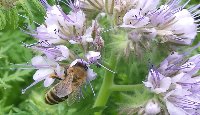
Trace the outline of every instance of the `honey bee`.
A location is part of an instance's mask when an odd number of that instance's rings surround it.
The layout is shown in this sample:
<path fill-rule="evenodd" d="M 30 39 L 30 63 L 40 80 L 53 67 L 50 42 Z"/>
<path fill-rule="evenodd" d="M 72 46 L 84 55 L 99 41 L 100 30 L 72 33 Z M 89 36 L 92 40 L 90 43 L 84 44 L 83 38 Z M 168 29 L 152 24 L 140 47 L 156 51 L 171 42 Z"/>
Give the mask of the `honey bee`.
<path fill-rule="evenodd" d="M 79 62 L 77 64 L 67 69 L 66 68 L 67 72 L 66 77 L 54 86 L 46 93 L 45 98 L 45 102 L 48 104 L 52 105 L 57 104 L 66 100 L 67 100 L 68 105 L 69 105 L 73 104 L 80 95 L 81 91 L 81 86 L 85 84 L 86 83 L 87 71 L 88 67 L 85 65 Z"/>

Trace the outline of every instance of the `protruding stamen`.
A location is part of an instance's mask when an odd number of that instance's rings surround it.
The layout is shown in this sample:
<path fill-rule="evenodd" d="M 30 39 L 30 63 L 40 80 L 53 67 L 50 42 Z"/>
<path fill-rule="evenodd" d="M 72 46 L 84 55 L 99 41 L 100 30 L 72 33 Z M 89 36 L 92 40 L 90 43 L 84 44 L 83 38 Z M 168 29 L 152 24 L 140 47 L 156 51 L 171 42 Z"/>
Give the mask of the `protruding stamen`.
<path fill-rule="evenodd" d="M 48 9 L 50 6 L 46 0 L 40 0 L 40 1 L 45 8 Z"/>
<path fill-rule="evenodd" d="M 93 88 L 89 80 L 88 82 L 92 90 L 94 97 L 95 95 L 95 93 Z"/>
<path fill-rule="evenodd" d="M 29 48 L 33 46 L 36 46 L 38 43 L 39 42 L 31 44 L 27 44 L 22 41 L 20 42 L 25 46 L 23 47 Z"/>
<path fill-rule="evenodd" d="M 19 14 L 18 15 L 26 19 L 31 20 L 29 18 L 23 15 Z M 32 22 L 36 24 L 39 26 L 41 25 L 35 21 Z"/>
<path fill-rule="evenodd" d="M 182 7 L 182 9 L 185 8 L 186 4 L 187 6 L 188 4 L 191 0 L 188 0 Z"/>
<path fill-rule="evenodd" d="M 24 94 L 27 90 L 35 85 L 42 80 L 37 80 L 30 85 L 24 89 L 22 89 L 22 94 Z"/>
<path fill-rule="evenodd" d="M 200 4 L 197 5 L 189 9 L 190 12 L 194 12 L 196 10 L 200 7 Z"/>
<path fill-rule="evenodd" d="M 200 14 L 200 10 L 195 12 L 192 14 L 193 18 L 194 16 L 198 16 Z"/>
<path fill-rule="evenodd" d="M 191 52 L 199 47 L 200 47 L 200 41 L 198 44 L 193 47 L 188 51 L 184 53 L 183 52 L 183 56 L 185 56 L 191 53 Z"/>
<path fill-rule="evenodd" d="M 97 63 L 97 64 L 109 71 L 115 74 L 117 73 L 113 71 L 104 66 L 98 62 Z"/>

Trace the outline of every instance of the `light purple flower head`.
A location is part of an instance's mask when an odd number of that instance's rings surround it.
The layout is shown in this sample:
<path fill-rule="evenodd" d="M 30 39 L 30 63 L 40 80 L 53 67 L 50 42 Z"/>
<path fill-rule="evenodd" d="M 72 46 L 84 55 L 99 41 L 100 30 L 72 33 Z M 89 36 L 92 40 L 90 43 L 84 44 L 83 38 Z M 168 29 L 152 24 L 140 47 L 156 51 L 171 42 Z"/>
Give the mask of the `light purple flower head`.
<path fill-rule="evenodd" d="M 49 59 L 46 57 L 39 56 L 35 56 L 31 61 L 32 65 L 36 70 L 37 68 L 37 70 L 33 76 L 34 81 L 31 85 L 21 91 L 23 92 L 21 93 L 25 93 L 25 91 L 33 86 L 39 82 L 43 80 L 44 80 L 44 87 L 49 87 L 55 80 L 54 76 L 57 76 L 62 79 L 64 75 L 64 67 L 61 67 L 58 63 L 53 60 Z"/>
<path fill-rule="evenodd" d="M 200 113 L 200 90 L 199 92 L 200 84 L 200 78 L 197 73 L 199 72 L 200 66 L 200 55 L 198 54 L 195 55 L 189 58 L 188 59 L 189 52 L 187 52 L 182 54 L 176 53 L 178 52 L 173 52 L 162 62 L 157 70 L 155 69 L 150 69 L 147 82 L 144 82 L 145 86 L 149 88 L 150 88 L 151 92 L 153 92 L 159 96 L 165 103 L 169 114 L 172 115 L 189 115 L 187 114 L 195 115 L 199 115 Z M 195 49 L 199 47 L 199 43 L 198 45 L 194 46 L 190 52 Z"/>
<path fill-rule="evenodd" d="M 59 45 L 55 46 L 53 45 L 47 44 L 43 42 L 36 46 L 32 46 L 32 49 L 40 52 L 44 54 L 50 59 L 57 61 L 59 61 L 68 60 L 70 53 L 69 49 L 65 46 L 63 45 Z"/>
<path fill-rule="evenodd" d="M 42 0 L 41 3 L 46 7 L 46 11 L 45 24 L 40 25 L 36 30 L 32 32 L 32 35 L 40 41 L 47 41 L 51 44 L 59 44 L 68 42 L 71 40 L 76 41 L 80 39 L 83 34 L 84 34 L 86 29 L 85 22 L 86 20 L 85 15 L 79 8 L 78 4 L 73 3 L 72 1 L 64 2 L 64 3 L 72 8 L 72 11 L 69 12 L 69 14 L 65 14 L 62 9 L 59 5 L 50 6 L 47 2 L 46 0 Z"/>
<path fill-rule="evenodd" d="M 147 82 L 143 82 L 146 87 L 150 88 L 151 91 L 157 94 L 166 92 L 169 88 L 171 84 L 171 78 L 167 77 L 164 76 L 157 71 L 158 70 L 151 69 L 149 73 Z"/>
<path fill-rule="evenodd" d="M 200 5 L 194 6 L 188 9 L 185 9 L 186 5 L 190 2 L 188 0 L 184 5 L 180 5 L 181 0 L 175 1 L 177 0 L 172 0 L 168 2 L 164 5 L 159 6 L 158 8 L 159 0 L 154 1 L 148 0 L 149 1 L 144 0 L 140 0 L 142 1 L 139 1 L 135 8 L 133 8 L 126 13 L 123 18 L 123 24 L 119 27 L 126 28 L 130 28 L 128 29 L 134 31 L 141 37 L 140 39 L 144 38 L 143 34 L 148 33 L 143 30 L 150 31 L 148 32 L 152 34 L 155 35 L 148 40 L 150 40 L 156 37 L 156 35 L 159 39 L 161 43 L 168 42 L 169 42 L 186 45 L 191 45 L 197 34 L 199 28 L 198 27 L 199 20 L 195 20 L 195 18 L 199 16 L 199 11 L 198 9 Z M 151 31 L 152 29 L 156 31 Z M 134 39 L 134 35 L 132 38 Z"/>
<path fill-rule="evenodd" d="M 197 34 L 197 24 L 195 24 L 195 20 L 194 13 L 198 12 L 198 10 L 197 8 L 192 11 L 190 10 L 192 9 L 185 9 L 185 7 L 188 3 L 189 1 L 182 5 L 180 5 L 180 1 L 172 0 L 166 4 L 161 6 L 157 9 L 151 12 L 149 15 L 151 21 L 150 24 L 156 28 L 157 28 L 157 34 L 162 37 L 163 42 L 171 42 L 181 44 L 190 45 L 193 41 Z"/>
<path fill-rule="evenodd" d="M 164 98 L 165 98 L 165 102 L 166 102 L 167 109 L 170 115 L 199 115 L 200 113 L 200 102 L 199 98 L 195 98 L 191 96 L 190 97 L 191 93 L 189 91 L 185 90 L 180 87 L 175 87 L 177 88 L 173 90 L 169 92 L 168 92 Z"/>
<path fill-rule="evenodd" d="M 99 59 L 100 61 L 101 56 L 100 52 L 89 51 L 86 55 L 85 57 L 86 57 L 89 63 L 94 63 L 98 62 Z"/>

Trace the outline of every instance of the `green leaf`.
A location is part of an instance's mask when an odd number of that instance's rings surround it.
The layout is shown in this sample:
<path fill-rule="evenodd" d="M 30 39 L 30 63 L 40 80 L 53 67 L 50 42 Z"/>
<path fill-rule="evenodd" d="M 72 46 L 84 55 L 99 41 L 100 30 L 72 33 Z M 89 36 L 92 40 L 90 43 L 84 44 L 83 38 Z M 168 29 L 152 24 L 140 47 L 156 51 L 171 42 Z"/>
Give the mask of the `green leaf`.
<path fill-rule="evenodd" d="M 32 11 L 31 13 L 31 9 L 29 3 L 28 4 L 27 0 L 19 0 L 19 2 L 20 2 L 22 7 L 26 12 L 30 20 L 31 23 L 33 19 L 33 16 L 34 18 Z"/>
<path fill-rule="evenodd" d="M 6 18 L 4 17 L 6 17 L 2 10 L 0 10 L 0 30 L 2 30 L 6 25 Z"/>

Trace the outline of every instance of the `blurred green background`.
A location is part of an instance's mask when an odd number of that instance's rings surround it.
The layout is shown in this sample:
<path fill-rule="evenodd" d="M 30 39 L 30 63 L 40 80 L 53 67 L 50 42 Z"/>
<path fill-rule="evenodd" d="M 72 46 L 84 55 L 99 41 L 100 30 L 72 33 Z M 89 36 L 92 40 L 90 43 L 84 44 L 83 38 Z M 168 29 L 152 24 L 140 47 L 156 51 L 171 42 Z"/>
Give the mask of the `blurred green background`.
<path fill-rule="evenodd" d="M 128 92 L 114 92 L 109 99 L 106 107 L 92 109 L 96 96 L 93 96 L 91 89 L 89 87 L 84 90 L 84 96 L 85 98 L 69 107 L 66 102 L 51 106 L 44 103 L 44 95 L 48 88 L 45 89 L 42 82 L 33 87 L 24 94 L 21 94 L 21 90 L 29 85 L 33 82 L 32 76 L 36 70 L 23 70 L 18 68 L 21 68 L 13 65 L 18 64 L 29 62 L 31 58 L 35 55 L 32 50 L 24 47 L 21 42 L 34 43 L 35 41 L 32 37 L 26 34 L 22 31 L 20 31 L 20 28 L 24 28 L 28 25 L 34 28 L 36 26 L 30 22 L 34 21 L 33 20 L 39 23 L 42 23 L 44 19 L 45 11 L 40 3 L 36 0 L 0 0 L 0 115 L 10 115 L 14 114 L 23 115 L 71 115 L 69 114 L 78 115 L 86 115 L 93 114 L 93 112 L 99 110 L 104 109 L 103 114 L 108 115 L 114 115 L 118 113 L 121 106 L 127 102 L 131 98 L 134 93 Z M 163 58 L 167 56 L 167 53 L 163 47 L 156 44 L 152 51 L 144 55 L 144 60 L 137 59 L 139 58 L 132 56 L 128 58 L 121 58 L 117 66 L 117 70 L 118 74 L 115 79 L 115 84 L 132 84 L 141 83 L 142 79 L 144 81 L 148 71 L 148 60 L 149 58 L 152 64 L 158 65 Z M 98 94 L 99 89 L 101 85 L 103 76 L 102 76 L 105 70 L 94 66 L 94 68 L 98 75 L 98 78 L 92 82 L 96 94 Z M 108 46 L 104 50 L 104 55 L 103 60 L 106 61 L 109 56 L 110 50 Z M 199 0 L 191 0 L 191 4 L 195 4 L 199 3 Z M 19 13 L 23 15 L 29 17 L 29 19 L 25 19 L 17 14 Z M 104 33 L 104 37 L 106 38 L 113 37 L 108 34 Z M 200 40 L 200 36 L 199 34 L 194 43 L 195 44 Z M 56 2 L 53 0 L 49 0 L 50 5 Z M 63 8 L 67 11 L 69 11 L 67 7 Z M 106 25 L 106 22 L 102 21 L 102 24 Z M 199 49 L 193 53 L 198 53 Z"/>

